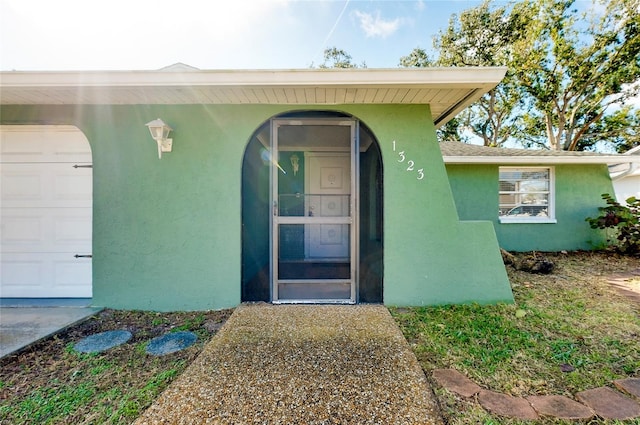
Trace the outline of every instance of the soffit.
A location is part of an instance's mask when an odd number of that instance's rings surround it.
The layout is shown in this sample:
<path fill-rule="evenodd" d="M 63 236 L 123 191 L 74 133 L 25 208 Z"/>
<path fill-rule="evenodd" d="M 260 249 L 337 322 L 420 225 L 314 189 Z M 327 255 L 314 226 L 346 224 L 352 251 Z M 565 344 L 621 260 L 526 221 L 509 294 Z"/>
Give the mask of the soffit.
<path fill-rule="evenodd" d="M 20 71 L 0 72 L 0 105 L 122 105 L 145 104 L 173 105 L 178 104 L 274 104 L 297 105 L 396 104 L 429 104 L 436 125 L 440 126 L 498 84 L 505 74 L 505 68 L 471 68 L 330 69 L 276 70 L 236 70 L 232 71 L 206 70 L 138 71 L 38 72 Z"/>

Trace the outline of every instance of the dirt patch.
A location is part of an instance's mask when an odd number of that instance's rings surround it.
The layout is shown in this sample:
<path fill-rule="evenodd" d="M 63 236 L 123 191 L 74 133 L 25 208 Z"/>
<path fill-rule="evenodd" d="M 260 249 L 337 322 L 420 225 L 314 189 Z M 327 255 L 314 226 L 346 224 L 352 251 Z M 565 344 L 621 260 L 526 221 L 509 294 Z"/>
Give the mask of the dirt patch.
<path fill-rule="evenodd" d="M 45 340 L 39 342 L 16 354 L 0 359 L 0 423 L 24 424 L 31 423 L 131 423 L 155 398 L 160 392 L 192 362 L 206 344 L 228 318 L 233 310 L 196 312 L 158 313 L 152 312 L 107 310 L 93 316 L 87 320 Z M 111 330 L 126 330 L 134 335 L 127 343 L 98 354 L 87 354 L 79 353 L 73 349 L 74 344 L 87 336 Z M 192 331 L 198 336 L 197 343 L 186 349 L 160 357 L 147 355 L 144 348 L 153 338 L 176 331 Z"/>
<path fill-rule="evenodd" d="M 635 302 L 640 304 L 640 268 L 628 271 L 627 272 L 617 273 L 607 277 L 606 281 L 610 285 L 620 294 Z"/>

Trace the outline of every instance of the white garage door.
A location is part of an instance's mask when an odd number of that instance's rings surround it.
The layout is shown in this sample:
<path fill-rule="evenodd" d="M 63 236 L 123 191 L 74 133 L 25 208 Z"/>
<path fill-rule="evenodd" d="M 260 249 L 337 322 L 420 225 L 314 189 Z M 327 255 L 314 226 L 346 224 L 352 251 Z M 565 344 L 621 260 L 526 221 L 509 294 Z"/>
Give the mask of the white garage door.
<path fill-rule="evenodd" d="M 92 174 L 90 145 L 82 132 L 73 126 L 0 126 L 1 224 L 0 245 L 0 297 L 49 298 L 92 297 L 92 267 L 91 263 L 92 235 Z"/>

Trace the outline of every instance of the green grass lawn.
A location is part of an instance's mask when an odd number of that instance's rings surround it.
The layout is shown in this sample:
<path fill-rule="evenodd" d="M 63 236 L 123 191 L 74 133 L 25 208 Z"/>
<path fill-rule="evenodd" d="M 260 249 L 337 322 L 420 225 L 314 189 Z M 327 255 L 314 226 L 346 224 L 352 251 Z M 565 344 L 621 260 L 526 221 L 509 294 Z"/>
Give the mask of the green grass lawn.
<path fill-rule="evenodd" d="M 603 278 L 609 274 L 640 267 L 640 260 L 603 254 L 578 253 L 567 255 L 549 255 L 558 267 L 551 275 L 534 275 L 508 268 L 516 302 L 512 305 L 497 305 L 489 306 L 471 305 L 397 309 L 391 310 L 427 375 L 435 368 L 453 368 L 463 373 L 484 388 L 516 396 L 539 395 L 564 395 L 571 398 L 577 392 L 610 384 L 615 379 L 640 376 L 640 306 L 615 293 Z M 515 424 L 519 421 L 493 417 L 484 411 L 474 399 L 467 400 L 434 385 L 446 418 L 450 424 Z M 564 423 L 557 420 L 542 420 L 537 423 Z M 640 420 L 625 423 L 640 424 Z M 619 423 L 613 421 L 592 423 Z"/>

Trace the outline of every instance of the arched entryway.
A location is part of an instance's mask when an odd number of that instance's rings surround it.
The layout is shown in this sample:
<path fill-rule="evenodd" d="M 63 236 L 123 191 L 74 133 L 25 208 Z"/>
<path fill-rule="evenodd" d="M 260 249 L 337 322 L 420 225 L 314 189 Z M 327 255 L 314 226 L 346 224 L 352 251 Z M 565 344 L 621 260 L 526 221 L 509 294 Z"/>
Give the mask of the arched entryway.
<path fill-rule="evenodd" d="M 336 112 L 295 112 L 274 117 L 256 130 L 246 148 L 242 173 L 242 301 L 293 302 L 383 302 L 382 262 L 383 246 L 382 161 L 378 144 L 372 132 L 354 117 Z"/>

